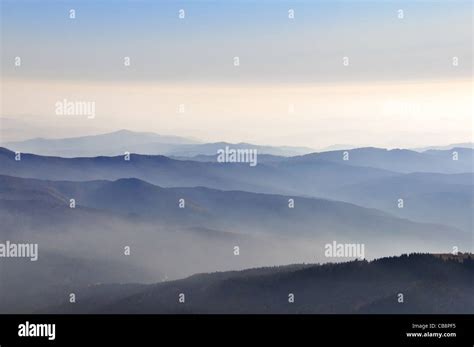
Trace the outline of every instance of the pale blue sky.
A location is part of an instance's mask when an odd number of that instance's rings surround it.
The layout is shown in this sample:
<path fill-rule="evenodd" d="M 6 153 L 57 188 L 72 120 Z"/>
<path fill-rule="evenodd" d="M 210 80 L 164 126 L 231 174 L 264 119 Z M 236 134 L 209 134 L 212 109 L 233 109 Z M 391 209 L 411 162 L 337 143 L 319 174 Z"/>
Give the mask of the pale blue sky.
<path fill-rule="evenodd" d="M 283 82 L 287 83 L 335 81 L 437 79 L 471 76 L 472 68 L 472 4 L 468 1 L 257 1 L 39 1 L 8 0 L 2 2 L 3 42 L 2 65 L 5 76 L 33 78 L 104 80 L 129 79 L 162 81 L 241 82 Z M 15 69 L 12 63 L 15 56 L 22 56 L 23 69 Z M 131 56 L 132 66 L 124 71 L 122 61 L 124 56 Z M 457 69 L 451 69 L 450 62 L 453 56 L 458 56 L 461 62 Z M 241 65 L 237 73 L 232 65 L 233 56 L 239 56 Z M 350 69 L 343 69 L 341 61 L 345 55 L 350 59 Z M 67 15 L 70 8 L 75 8 L 77 19 L 71 21 Z M 181 8 L 186 10 L 186 19 L 178 20 L 178 12 Z M 287 11 L 292 7 L 295 11 L 295 20 L 289 20 Z M 397 19 L 398 9 L 403 9 L 405 18 Z"/>

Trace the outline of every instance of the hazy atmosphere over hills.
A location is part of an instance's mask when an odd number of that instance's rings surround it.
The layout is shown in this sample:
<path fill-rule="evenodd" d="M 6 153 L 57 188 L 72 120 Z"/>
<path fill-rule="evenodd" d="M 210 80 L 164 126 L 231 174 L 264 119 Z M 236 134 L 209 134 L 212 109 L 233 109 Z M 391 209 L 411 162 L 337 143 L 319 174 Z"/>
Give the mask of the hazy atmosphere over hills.
<path fill-rule="evenodd" d="M 1 312 L 153 312 L 157 313 L 236 312 L 286 313 L 469 312 L 473 307 L 463 305 L 473 284 L 467 279 L 473 267 L 471 257 L 460 263 L 427 256 L 414 256 L 367 262 L 361 260 L 417 252 L 428 253 L 473 252 L 474 171 L 472 166 L 474 150 L 468 146 L 425 150 L 358 148 L 317 152 L 308 148 L 255 146 L 250 144 L 204 143 L 179 137 L 119 131 L 111 134 L 58 140 L 38 139 L 6 144 L 0 151 L 0 214 L 2 221 L 1 238 L 13 242 L 29 241 L 38 244 L 41 251 L 37 261 L 2 262 L 0 270 L 4 279 L 0 285 L 5 294 L 0 302 Z M 439 280 L 426 272 L 433 267 L 460 280 L 454 304 L 448 308 L 441 293 L 454 288 L 430 290 Z M 246 162 L 220 162 L 219 151 L 226 147 L 238 150 L 256 149 L 256 166 Z M 317 299 L 315 293 L 334 286 L 340 276 L 345 276 L 344 286 L 354 288 L 349 296 L 339 296 L 335 290 L 330 307 Z M 398 284 L 412 296 L 411 306 L 397 307 L 392 300 Z M 63 294 L 74 289 L 85 299 L 73 308 L 64 303 Z M 183 308 L 170 303 L 181 290 L 191 294 L 190 305 Z M 178 280 L 196 273 L 250 269 L 276 265 L 284 267 L 195 276 Z M 328 254 L 327 249 L 338 244 L 355 246 L 350 253 Z M 291 289 L 292 282 L 298 299 L 296 306 L 286 307 L 283 300 Z M 288 264 L 344 262 L 352 258 L 359 262 L 322 267 L 308 265 L 282 266 Z M 402 275 L 403 266 L 413 266 L 423 274 Z M 362 280 L 373 292 L 369 299 L 362 294 L 368 290 L 356 284 Z M 422 292 L 440 302 L 439 306 L 429 306 Z M 23 278 L 35 278 L 34 284 L 25 289 Z M 213 305 L 205 304 L 211 295 L 218 298 Z M 196 298 L 196 286 L 206 288 Z M 13 299 L 20 293 L 25 298 L 20 303 Z M 415 277 L 423 283 L 415 287 Z M 270 288 L 264 293 L 256 288 Z M 127 246 L 131 254 L 123 255 Z"/>
<path fill-rule="evenodd" d="M 47 1 L 2 1 L 0 143 L 0 313 L 64 312 L 131 313 L 472 313 L 474 170 L 472 82 L 472 4 L 468 1 L 304 1 L 300 2 L 204 1 L 156 1 L 78 2 L 73 9 L 67 2 Z"/>

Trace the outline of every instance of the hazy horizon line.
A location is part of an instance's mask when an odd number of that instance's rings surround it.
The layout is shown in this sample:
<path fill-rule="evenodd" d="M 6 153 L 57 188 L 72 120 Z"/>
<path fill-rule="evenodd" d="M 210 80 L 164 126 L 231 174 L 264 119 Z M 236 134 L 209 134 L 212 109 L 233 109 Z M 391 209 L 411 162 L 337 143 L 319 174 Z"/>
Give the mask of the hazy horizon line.
<path fill-rule="evenodd" d="M 23 139 L 10 141 L 3 141 L 1 120 L 9 117 L 0 117 L 0 147 L 8 149 L 7 145 L 37 140 L 66 140 L 83 138 L 104 136 L 124 132 L 132 133 L 137 135 L 144 134 L 178 138 L 185 141 L 189 139 L 189 143 L 183 142 L 178 145 L 200 145 L 224 143 L 224 144 L 237 145 L 245 144 L 266 147 L 277 147 L 304 148 L 310 150 L 315 150 L 336 151 L 346 149 L 348 150 L 364 148 L 375 148 L 391 150 L 397 149 L 408 150 L 412 150 L 423 149 L 433 147 L 448 147 L 457 145 L 474 144 L 474 140 L 460 140 L 455 142 L 441 143 L 428 143 L 424 145 L 414 147 L 408 146 L 382 146 L 373 144 L 333 143 L 329 145 L 317 147 L 311 146 L 303 146 L 287 144 L 277 145 L 264 143 L 243 141 L 237 142 L 224 139 L 212 141 L 205 140 L 200 138 L 185 136 L 177 134 L 169 134 L 146 130 L 134 130 L 123 128 L 119 128 L 80 135 L 56 137 L 52 136 L 47 137 L 43 136 L 34 136 Z M 162 143 L 166 144 L 168 142 L 164 141 Z M 336 148 L 334 147 L 346 147 L 344 148 Z"/>

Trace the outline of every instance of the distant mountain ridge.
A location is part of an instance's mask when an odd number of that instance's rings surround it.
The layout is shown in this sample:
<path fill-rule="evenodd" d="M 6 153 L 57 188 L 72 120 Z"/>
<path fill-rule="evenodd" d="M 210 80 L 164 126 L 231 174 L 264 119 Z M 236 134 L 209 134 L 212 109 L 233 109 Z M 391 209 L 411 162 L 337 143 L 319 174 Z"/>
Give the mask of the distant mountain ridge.
<path fill-rule="evenodd" d="M 13 141 L 0 143 L 0 145 L 16 151 L 48 156 L 73 157 L 88 157 L 121 155 L 125 152 L 153 155 L 163 155 L 177 157 L 187 157 L 210 156 L 215 155 L 217 150 L 227 146 L 238 149 L 243 148 L 257 149 L 260 154 L 288 157 L 316 153 L 344 151 L 360 149 L 365 147 L 346 144 L 337 144 L 316 149 L 307 147 L 287 146 L 265 146 L 248 143 L 234 143 L 224 142 L 204 143 L 193 138 L 158 134 L 150 132 L 137 132 L 124 129 L 103 134 L 66 138 L 43 138 L 39 137 L 21 141 Z M 474 143 L 468 142 L 439 146 L 431 146 L 408 149 L 415 152 L 425 152 L 431 150 L 451 150 L 457 148 L 474 149 Z"/>
<path fill-rule="evenodd" d="M 435 146 L 421 147 L 411 149 L 419 152 L 423 152 L 429 150 L 450 150 L 454 148 L 467 148 L 474 149 L 474 143 L 472 142 L 467 142 L 463 143 L 458 143 L 445 145 Z"/>
<path fill-rule="evenodd" d="M 343 201 L 366 207 L 380 209 L 400 217 L 422 222 L 448 224 L 472 233 L 471 211 L 474 205 L 474 171 L 463 172 L 470 166 L 469 157 L 473 150 L 459 153 L 459 161 L 452 160 L 450 151 L 435 151 L 434 155 L 408 151 L 389 151 L 378 149 L 362 149 L 349 152 L 349 160 L 343 160 L 344 152 L 331 152 L 288 158 L 266 155 L 257 166 L 251 167 L 246 163 L 222 163 L 183 159 L 178 160 L 163 156 L 131 155 L 129 162 L 123 156 L 111 157 L 75 158 L 46 157 L 23 153 L 20 161 L 16 161 L 14 152 L 0 148 L 0 174 L 28 178 L 74 181 L 113 180 L 124 178 L 136 178 L 164 188 L 181 187 L 206 187 L 225 191 L 232 190 L 281 195 L 292 197 L 313 197 Z M 412 162 L 419 169 L 437 168 L 448 173 L 421 172 L 417 173 L 401 173 L 368 166 L 356 166 L 357 163 L 392 168 L 401 171 L 408 168 Z M 399 199 L 403 199 L 405 207 L 400 209 Z M 405 157 L 406 152 L 408 159 L 395 160 L 397 156 Z M 364 151 L 370 154 L 364 158 Z"/>
<path fill-rule="evenodd" d="M 292 194 L 299 193 L 316 195 L 335 184 L 339 185 L 341 181 L 348 183 L 354 183 L 374 178 L 396 175 L 395 173 L 385 170 L 347 166 L 341 163 L 321 160 L 295 162 L 286 160 L 269 163 L 263 163 L 252 167 L 247 163 L 227 163 L 201 162 L 189 160 L 175 160 L 165 156 L 155 156 L 131 154 L 129 162 L 123 156 L 83 158 L 68 158 L 40 156 L 31 154 L 21 154 L 21 161 L 16 161 L 14 152 L 0 147 L 0 174 L 21 177 L 54 180 L 65 180 L 80 181 L 105 179 L 110 180 L 133 177 L 164 187 L 186 187 L 201 186 L 225 190 L 239 190 L 266 193 L 277 193 Z"/>
<path fill-rule="evenodd" d="M 294 197 L 295 208 L 288 208 L 288 196 L 261 194 L 237 191 L 221 191 L 203 187 L 185 188 L 162 188 L 134 178 L 105 181 L 77 182 L 33 180 L 0 175 L 0 200 L 3 206 L 8 206 L 9 202 L 31 201 L 36 198 L 40 201 L 49 201 L 56 205 L 68 207 L 70 197 L 74 198 L 78 207 L 83 207 L 125 215 L 139 216 L 143 222 L 155 221 L 175 225 L 185 225 L 237 232 L 242 229 L 248 234 L 264 232 L 285 235 L 289 227 L 294 230 L 293 236 L 309 236 L 330 240 L 336 235 L 340 238 L 352 239 L 368 242 L 389 237 L 394 238 L 423 239 L 425 235 L 438 235 L 438 239 L 464 239 L 467 234 L 439 225 L 425 225 L 394 217 L 374 209 L 367 209 L 351 204 L 322 199 Z M 179 208 L 179 200 L 183 198 L 186 204 L 185 208 Z M 380 226 L 385 228 L 379 233 Z"/>
<path fill-rule="evenodd" d="M 474 149 L 466 148 L 453 148 L 449 150 L 431 150 L 423 152 L 418 152 L 406 149 L 387 149 L 370 147 L 343 150 L 306 154 L 306 155 L 289 158 L 291 162 L 312 162 L 320 160 L 342 163 L 349 165 L 375 168 L 404 173 L 422 172 L 445 173 L 453 173 L 474 172 Z"/>
<path fill-rule="evenodd" d="M 284 146 L 264 146 L 246 143 L 240 143 L 234 144 L 226 142 L 206 143 L 193 139 L 176 136 L 168 136 L 147 132 L 135 132 L 127 130 L 120 130 L 110 133 L 96 135 L 56 139 L 37 138 L 18 142 L 8 142 L 2 145 L 16 151 L 48 156 L 71 157 L 89 157 L 122 155 L 126 152 L 142 154 L 176 156 L 215 155 L 218 149 L 222 149 L 226 146 L 237 149 L 257 149 L 260 153 L 285 156 L 298 155 L 313 152 L 311 148 Z"/>
<path fill-rule="evenodd" d="M 474 173 L 446 174 L 424 173 L 410 173 L 402 175 L 369 180 L 362 183 L 343 185 L 333 190 L 331 196 L 336 199 L 354 203 L 363 206 L 381 209 L 400 217 L 418 221 L 447 224 L 455 226 L 469 232 L 474 232 L 472 214 L 474 210 Z M 399 207 L 399 199 L 403 199 L 403 208 Z"/>

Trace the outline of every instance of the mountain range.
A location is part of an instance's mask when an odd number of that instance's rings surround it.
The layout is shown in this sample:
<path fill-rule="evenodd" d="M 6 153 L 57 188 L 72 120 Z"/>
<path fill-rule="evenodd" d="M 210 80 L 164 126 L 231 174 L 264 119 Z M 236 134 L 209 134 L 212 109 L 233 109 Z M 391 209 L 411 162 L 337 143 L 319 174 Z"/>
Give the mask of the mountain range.
<path fill-rule="evenodd" d="M 361 147 L 347 144 L 341 144 L 324 147 L 316 150 L 310 147 L 284 146 L 268 146 L 249 143 L 236 143 L 222 142 L 205 143 L 197 139 L 177 136 L 162 135 L 150 132 L 136 132 L 123 129 L 117 131 L 95 135 L 64 138 L 36 138 L 19 141 L 7 141 L 0 144 L 2 146 L 17 151 L 47 156 L 71 157 L 82 157 L 115 156 L 122 155 L 126 152 L 150 155 L 163 155 L 171 157 L 182 157 L 187 158 L 199 156 L 215 156 L 217 151 L 227 146 L 237 149 L 256 149 L 259 154 L 286 157 L 303 155 L 317 152 L 319 154 L 327 152 L 332 152 L 338 156 L 338 152 L 357 149 Z M 421 147 L 406 151 L 419 153 L 432 150 L 451 151 L 458 149 L 474 149 L 474 143 L 466 143 L 468 142 L 441 146 Z M 414 161 L 410 163 L 409 171 L 413 173 L 413 165 L 416 161 L 416 156 L 412 154 Z M 396 154 L 397 150 L 389 155 L 392 159 Z"/>
<path fill-rule="evenodd" d="M 390 151 L 378 149 L 359 149 L 348 152 L 352 162 L 343 160 L 341 151 L 287 158 L 277 157 L 252 167 L 245 163 L 222 163 L 172 159 L 164 156 L 152 156 L 132 154 L 129 162 L 122 157 L 69 158 L 51 157 L 23 154 L 20 161 L 15 161 L 15 153 L 6 149 L 0 149 L 0 174 L 19 177 L 52 180 L 87 181 L 96 180 L 114 180 L 133 177 L 164 188 L 181 187 L 205 187 L 221 190 L 235 190 L 259 193 L 286 195 L 290 197 L 313 197 L 343 201 L 366 207 L 379 209 L 401 217 L 423 222 L 447 224 L 472 233 L 472 218 L 474 183 L 474 174 L 470 169 L 469 159 L 474 151 L 466 149 L 461 153 L 465 158 L 458 161 L 449 160 L 450 152 L 439 151 L 423 153 L 408 151 Z M 409 163 L 417 162 L 418 173 L 406 173 Z M 441 172 L 422 172 L 424 162 L 427 169 L 439 167 Z M 464 173 L 445 173 L 458 170 Z M 404 206 L 398 206 L 401 198 Z M 380 167 L 363 166 L 369 164 Z"/>
<path fill-rule="evenodd" d="M 6 142 L 4 146 L 13 150 L 50 156 L 73 157 L 87 157 L 123 155 L 125 152 L 156 155 L 179 156 L 212 155 L 216 154 L 217 150 L 229 146 L 233 148 L 257 149 L 259 153 L 286 156 L 298 155 L 313 152 L 311 148 L 285 146 L 278 147 L 266 146 L 244 143 L 233 144 L 225 142 L 203 143 L 197 140 L 183 137 L 161 135 L 149 132 L 135 132 L 127 130 L 120 130 L 114 132 L 97 135 L 55 139 L 37 138 L 14 142 Z"/>
<path fill-rule="evenodd" d="M 416 255 L 371 260 L 383 257 L 415 252 L 446 253 L 455 250 L 472 252 L 474 189 L 473 149 L 462 146 L 445 149 L 409 150 L 366 147 L 315 152 L 308 148 L 256 146 L 250 144 L 206 143 L 179 137 L 122 131 L 111 134 L 54 140 L 35 139 L 0 149 L 0 239 L 16 242 L 38 243 L 39 261 L 10 259 L 0 262 L 0 312 L 24 312 L 283 313 L 462 312 L 472 310 L 467 301 L 472 284 L 466 279 L 472 270 L 472 259 Z M 257 164 L 217 162 L 216 151 L 225 147 L 258 150 Z M 356 255 L 327 256 L 325 246 L 334 243 L 363 245 L 365 260 L 346 263 Z M 62 305 L 72 291 L 79 295 L 80 306 Z M 180 289 L 189 293 L 187 305 L 174 305 Z M 394 299 L 397 290 L 403 290 L 410 305 L 400 305 Z M 297 300 L 291 306 L 286 300 L 292 282 Z M 307 265 L 303 263 L 327 263 L 323 265 Z M 455 287 L 445 281 L 458 281 Z M 429 306 L 429 300 L 436 300 L 436 305 Z"/>
<path fill-rule="evenodd" d="M 324 255 L 325 245 L 334 242 L 364 243 L 366 257 L 371 259 L 388 254 L 400 254 L 405 251 L 447 252 L 454 246 L 464 247 L 470 243 L 472 234 L 450 226 L 412 222 L 375 209 L 367 209 L 353 204 L 323 199 L 294 197 L 295 208 L 288 208 L 288 196 L 237 191 L 224 191 L 201 187 L 187 188 L 167 188 L 159 187 L 135 178 L 76 182 L 29 179 L 0 175 L 0 199 L 1 239 L 20 242 L 24 240 L 38 243 L 40 251 L 39 260 L 32 265 L 30 261 L 2 263 L 2 278 L 12 278 L 0 284 L 4 291 L 10 293 L 0 305 L 0 310 L 16 312 L 40 307 L 43 300 L 49 303 L 51 299 L 87 284 L 116 282 L 119 278 L 126 283 L 136 282 L 145 283 L 185 277 L 197 272 L 251 268 L 262 266 L 303 262 L 337 262 L 348 258 L 329 258 Z M 9 297 L 20 293 L 24 299 L 16 304 Z M 24 287 L 24 280 L 35 277 L 39 279 L 33 284 Z M 131 246 L 131 255 L 124 256 L 124 246 Z M 185 199 L 185 208 L 179 208 L 179 199 Z M 128 273 L 120 277 L 118 266 Z M 75 199 L 75 208 L 70 207 L 70 198 Z M 233 254 L 235 246 L 239 247 L 240 255 Z"/>
<path fill-rule="evenodd" d="M 54 214 L 61 210 L 69 209 L 70 198 L 74 198 L 77 207 L 86 208 L 85 212 L 90 213 L 95 209 L 97 218 L 105 210 L 107 219 L 111 213 L 137 219 L 143 223 L 150 223 L 203 228 L 239 233 L 254 235 L 261 233 L 286 236 L 289 228 L 293 229 L 292 238 L 309 237 L 329 242 L 333 240 L 335 230 L 340 239 L 356 240 L 369 244 L 388 238 L 413 241 L 422 240 L 428 235 L 439 245 L 446 240 L 465 242 L 469 239 L 469 234 L 456 229 L 440 225 L 425 225 L 398 218 L 375 209 L 364 208 L 348 203 L 322 199 L 263 194 L 238 191 L 222 191 L 203 187 L 185 188 L 164 188 L 133 178 L 110 181 L 77 182 L 59 181 L 47 181 L 6 176 L 0 176 L 0 201 L 4 211 L 15 211 L 17 217 L 25 211 L 31 216 L 31 209 L 21 209 L 21 202 L 31 203 L 38 202 L 37 207 L 42 209 L 47 205 L 55 206 L 50 213 L 44 210 L 42 218 L 35 219 L 34 224 L 38 229 L 44 224 L 46 228 Z M 3 226 L 5 231 L 19 229 L 16 222 L 10 228 L 6 222 Z M 294 208 L 289 208 L 289 199 L 294 200 Z M 67 220 L 71 225 L 74 220 L 67 216 Z M 183 208 L 179 208 L 181 198 L 184 202 Z M 25 216 L 22 220 L 25 224 L 29 219 Z"/>

